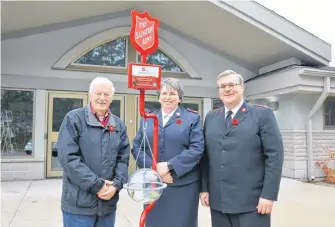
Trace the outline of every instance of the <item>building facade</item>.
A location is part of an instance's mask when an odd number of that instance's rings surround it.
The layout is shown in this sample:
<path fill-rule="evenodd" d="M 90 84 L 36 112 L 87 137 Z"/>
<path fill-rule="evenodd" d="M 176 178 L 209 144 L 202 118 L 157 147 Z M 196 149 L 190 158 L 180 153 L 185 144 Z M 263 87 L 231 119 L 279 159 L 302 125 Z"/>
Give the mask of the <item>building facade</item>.
<path fill-rule="evenodd" d="M 130 9 L 136 9 L 140 11 L 148 10 L 152 16 L 160 18 L 161 24 L 159 31 L 159 49 L 147 59 L 148 63 L 162 65 L 163 77 L 172 77 L 179 78 L 185 87 L 185 99 L 182 105 L 198 111 L 203 120 L 208 111 L 221 105 L 216 87 L 216 78 L 219 73 L 228 69 L 234 70 L 243 76 L 246 82 L 245 98 L 248 102 L 266 105 L 274 110 L 284 140 L 285 148 L 284 176 L 296 178 L 306 178 L 323 176 L 322 170 L 313 163 L 327 156 L 323 149 L 335 146 L 335 70 L 327 66 L 331 60 L 331 45 L 295 25 L 255 2 L 242 2 L 205 1 L 201 2 L 101 2 L 97 3 L 89 2 L 8 2 L 2 3 L 1 80 L 1 180 L 40 179 L 63 176 L 57 158 L 57 139 L 59 127 L 64 116 L 69 110 L 86 105 L 88 101 L 88 90 L 90 81 L 97 76 L 107 76 L 116 86 L 116 93 L 111 107 L 112 113 L 120 117 L 127 125 L 130 141 L 134 137 L 139 127 L 138 91 L 127 88 L 127 65 L 131 62 L 139 62 L 139 55 L 129 43 L 130 19 Z M 146 108 L 155 108 L 159 106 L 155 92 L 147 92 L 146 101 Z M 135 168 L 133 159 L 130 166 L 130 172 Z M 14 20 L 17 15 L 21 16 L 21 20 Z M 30 13 L 22 15 L 23 10 Z"/>

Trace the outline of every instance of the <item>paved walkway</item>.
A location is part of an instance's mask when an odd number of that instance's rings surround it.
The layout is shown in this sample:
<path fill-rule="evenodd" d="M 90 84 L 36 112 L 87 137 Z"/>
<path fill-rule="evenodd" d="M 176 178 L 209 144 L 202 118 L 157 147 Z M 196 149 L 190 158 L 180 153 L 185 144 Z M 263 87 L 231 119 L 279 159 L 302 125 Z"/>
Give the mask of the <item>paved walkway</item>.
<path fill-rule="evenodd" d="M 61 180 L 55 180 L 28 181 L 12 182 L 1 182 L 1 227 L 62 227 L 62 221 L 60 206 Z M 283 178 L 281 186 L 279 200 L 275 205 L 272 217 L 272 227 L 335 227 L 335 187 L 329 187 L 304 183 L 294 180 Z M 139 227 L 138 222 L 141 212 L 141 205 L 131 200 L 124 189 L 121 194 L 119 206 L 117 213 L 116 227 Z M 199 227 L 210 227 L 210 219 L 209 210 L 200 206 L 199 213 Z"/>

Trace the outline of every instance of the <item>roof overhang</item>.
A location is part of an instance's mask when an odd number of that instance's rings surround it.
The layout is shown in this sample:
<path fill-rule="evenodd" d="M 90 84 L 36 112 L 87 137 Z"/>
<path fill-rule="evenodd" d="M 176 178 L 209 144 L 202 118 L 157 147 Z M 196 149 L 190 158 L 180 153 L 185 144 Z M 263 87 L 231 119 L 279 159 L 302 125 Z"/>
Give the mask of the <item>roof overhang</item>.
<path fill-rule="evenodd" d="M 137 9 L 141 11 L 148 10 L 152 16 L 160 18 L 163 28 L 190 41 L 190 47 L 195 44 L 236 63 L 258 74 L 259 69 L 289 58 L 296 58 L 311 66 L 322 65 L 328 65 L 331 60 L 331 45 L 298 27 L 264 7 L 253 1 L 199 1 L 195 2 L 181 1 L 147 2 L 133 1 L 71 2 L 61 1 L 11 2 L 2 2 L 2 40 L 27 36 L 92 23 L 92 24 L 121 17 L 129 17 L 129 26 L 131 21 L 129 16 L 131 9 Z"/>
<path fill-rule="evenodd" d="M 288 20 L 260 4 L 255 1 L 216 1 L 210 0 L 214 3 L 236 15 L 258 28 L 269 34 L 277 39 L 282 41 L 293 48 L 313 58 L 321 64 L 328 65 L 331 60 L 331 44 L 330 44 L 300 27 Z M 303 60 L 305 58 L 297 58 Z"/>
<path fill-rule="evenodd" d="M 335 95 L 335 69 L 331 70 L 318 69 L 314 68 L 304 67 L 292 67 L 281 70 L 258 77 L 246 82 L 246 88 L 245 92 L 247 100 L 260 100 L 258 99 L 271 100 L 269 99 L 277 100 L 279 96 L 291 93 L 308 94 L 319 94 L 323 92 L 324 88 L 324 77 L 330 77 L 331 81 L 330 88 L 330 93 Z"/>

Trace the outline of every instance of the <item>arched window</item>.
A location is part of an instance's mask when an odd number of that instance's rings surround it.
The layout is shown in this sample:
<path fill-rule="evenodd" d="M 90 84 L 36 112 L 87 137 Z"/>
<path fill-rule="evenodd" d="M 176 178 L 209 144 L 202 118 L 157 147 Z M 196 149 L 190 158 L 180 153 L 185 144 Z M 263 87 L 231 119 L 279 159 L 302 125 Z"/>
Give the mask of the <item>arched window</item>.
<path fill-rule="evenodd" d="M 125 37 L 107 42 L 101 45 L 94 48 L 82 56 L 74 62 L 74 64 L 91 65 L 109 66 L 116 67 L 126 67 L 126 61 L 127 39 L 128 38 Z"/>
<path fill-rule="evenodd" d="M 127 68 L 129 62 L 135 62 L 140 63 L 140 56 L 132 46 L 128 36 L 123 36 L 115 39 L 102 42 L 92 48 L 83 53 L 79 56 L 69 65 L 65 68 L 76 70 L 101 72 L 120 73 L 127 74 Z M 147 64 L 156 64 L 162 66 L 162 77 L 190 78 L 187 72 L 185 72 L 181 65 L 174 60 L 172 56 L 171 56 L 163 50 L 159 48 L 152 54 L 147 57 Z"/>

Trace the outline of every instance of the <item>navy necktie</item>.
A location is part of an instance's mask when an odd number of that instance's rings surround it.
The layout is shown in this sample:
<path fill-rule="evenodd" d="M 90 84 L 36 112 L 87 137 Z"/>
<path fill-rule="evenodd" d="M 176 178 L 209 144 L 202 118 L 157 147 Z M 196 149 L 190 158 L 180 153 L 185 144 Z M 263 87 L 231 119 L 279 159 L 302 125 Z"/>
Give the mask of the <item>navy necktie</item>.
<path fill-rule="evenodd" d="M 232 111 L 228 111 L 227 114 L 227 116 L 225 120 L 226 124 L 226 129 L 229 129 L 232 125 L 232 118 L 231 114 L 232 116 Z"/>

